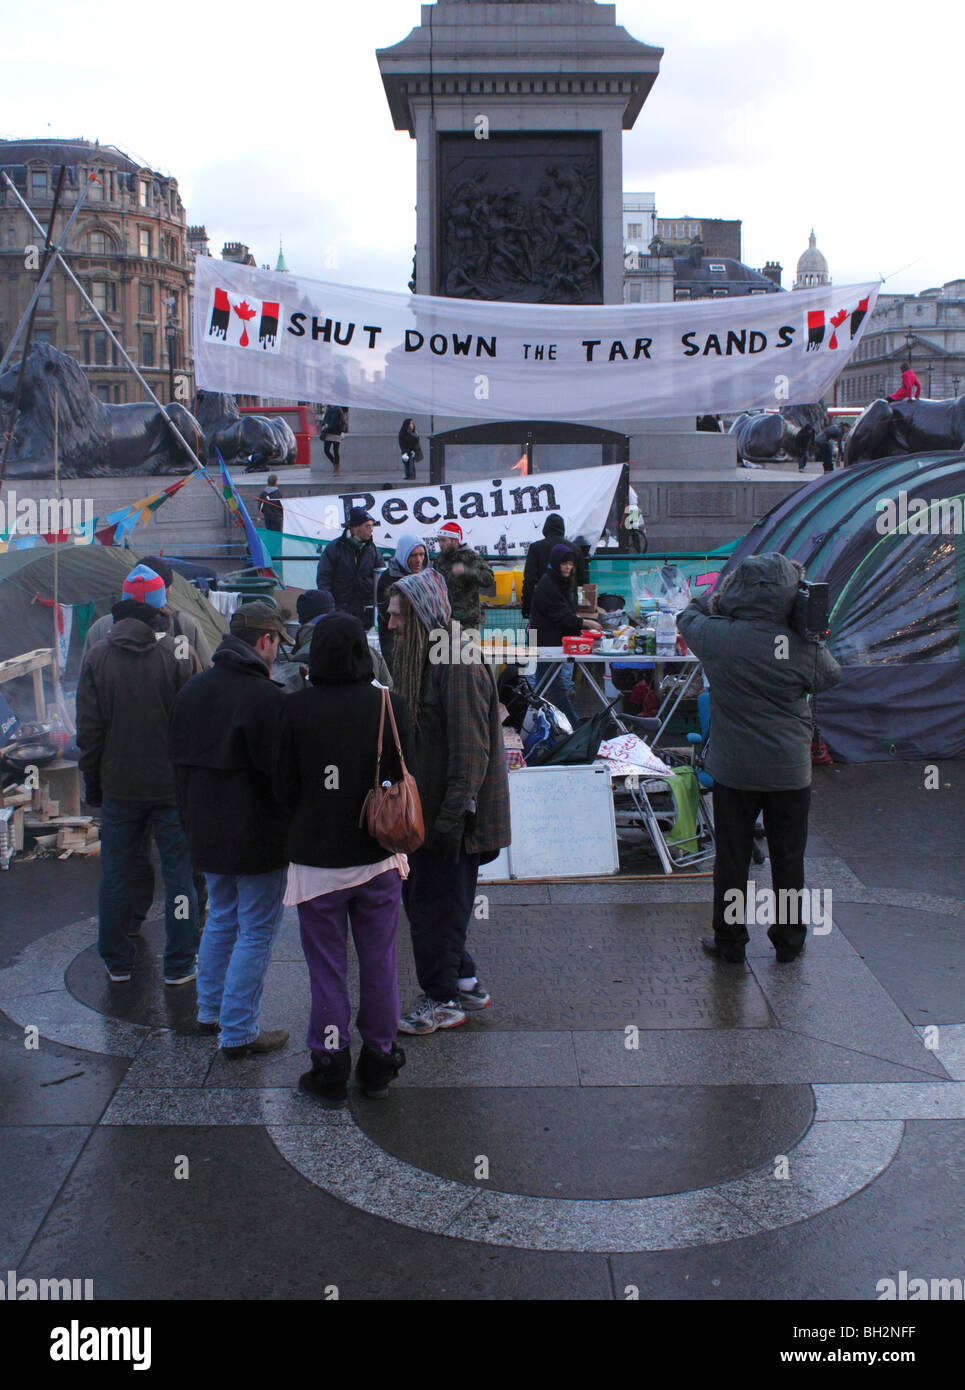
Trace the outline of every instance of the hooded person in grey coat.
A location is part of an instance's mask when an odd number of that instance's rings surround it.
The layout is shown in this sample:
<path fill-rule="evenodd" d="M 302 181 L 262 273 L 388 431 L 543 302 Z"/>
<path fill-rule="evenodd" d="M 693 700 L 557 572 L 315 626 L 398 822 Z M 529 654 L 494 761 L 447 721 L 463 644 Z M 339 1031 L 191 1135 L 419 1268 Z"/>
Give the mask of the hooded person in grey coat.
<path fill-rule="evenodd" d="M 790 628 L 789 619 L 801 577 L 800 568 L 778 552 L 745 558 L 708 599 L 697 598 L 678 617 L 678 629 L 701 662 L 709 684 L 711 715 L 705 770 L 712 776 L 717 854 L 715 863 L 714 939 L 703 947 L 714 959 L 742 963 L 748 935 L 743 911 L 756 817 L 763 810 L 775 895 L 768 934 L 782 964 L 794 959 L 802 950 L 807 931 L 799 919 L 810 793 L 813 722 L 808 698 L 840 680 L 840 667 L 823 644 L 807 641 Z"/>

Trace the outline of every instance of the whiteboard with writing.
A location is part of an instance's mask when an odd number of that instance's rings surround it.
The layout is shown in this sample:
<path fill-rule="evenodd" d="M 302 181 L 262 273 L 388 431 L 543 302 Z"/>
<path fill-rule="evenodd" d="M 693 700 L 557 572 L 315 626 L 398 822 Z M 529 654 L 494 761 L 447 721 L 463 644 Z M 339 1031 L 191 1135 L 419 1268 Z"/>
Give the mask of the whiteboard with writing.
<path fill-rule="evenodd" d="M 543 768 L 522 768 L 509 773 L 512 842 L 508 852 L 509 876 L 515 879 L 556 878 L 617 873 L 619 866 L 614 807 L 609 770 L 590 766 L 554 766 Z M 505 877 L 506 858 L 502 857 L 482 871 L 480 877 Z"/>

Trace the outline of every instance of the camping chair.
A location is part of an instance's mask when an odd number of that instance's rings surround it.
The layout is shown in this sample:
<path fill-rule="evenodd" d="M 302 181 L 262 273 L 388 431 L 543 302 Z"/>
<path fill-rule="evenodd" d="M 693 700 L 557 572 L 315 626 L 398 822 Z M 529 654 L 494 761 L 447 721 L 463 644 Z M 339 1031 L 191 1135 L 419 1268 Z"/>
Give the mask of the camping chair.
<path fill-rule="evenodd" d="M 707 813 L 695 774 L 687 758 L 678 760 L 671 776 L 643 773 L 637 776 L 611 772 L 611 784 L 615 797 L 615 818 L 618 827 L 644 829 L 649 835 L 666 874 L 672 873 L 674 867 L 690 866 L 712 857 L 715 851 L 712 819 Z M 659 727 L 660 719 L 622 715 L 618 724 L 613 713 L 615 700 L 575 730 L 574 734 L 529 765 L 573 764 L 592 763 L 601 742 L 625 732 L 652 737 Z"/>
<path fill-rule="evenodd" d="M 713 791 L 713 777 L 703 768 L 710 732 L 710 694 L 705 688 L 698 697 L 697 705 L 700 733 L 687 733 L 687 740 L 691 747 L 691 760 L 702 794 L 702 800 L 709 801 L 705 794 Z M 762 824 L 756 824 L 753 833 L 752 859 L 755 864 L 765 863 L 765 856 L 759 842 L 765 838 L 765 832 Z M 706 807 L 707 816 L 713 824 L 712 800 Z"/>
<path fill-rule="evenodd" d="M 714 857 L 715 851 L 713 824 L 695 771 L 687 759 L 662 753 L 661 758 L 671 766 L 671 774 L 642 773 L 638 776 L 613 773 L 612 778 L 616 798 L 616 820 L 618 827 L 637 827 L 646 829 L 666 875 L 671 874 L 674 868 L 692 867 Z M 634 719 L 635 732 L 654 734 L 660 721 Z M 639 725 L 651 726 L 640 730 Z"/>

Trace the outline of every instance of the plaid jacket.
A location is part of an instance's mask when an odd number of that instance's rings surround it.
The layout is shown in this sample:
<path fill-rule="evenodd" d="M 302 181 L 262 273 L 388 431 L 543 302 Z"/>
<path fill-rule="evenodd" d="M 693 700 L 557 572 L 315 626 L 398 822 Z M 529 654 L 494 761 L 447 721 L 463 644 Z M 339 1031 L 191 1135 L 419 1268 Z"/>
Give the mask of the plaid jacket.
<path fill-rule="evenodd" d="M 510 842 L 509 794 L 495 680 L 492 668 L 477 661 L 472 663 L 427 664 L 422 681 L 420 726 L 416 739 L 416 776 L 427 831 L 426 848 L 432 848 L 433 838 L 464 822 L 466 852 L 492 856 Z M 475 801 L 475 814 L 468 808 Z"/>

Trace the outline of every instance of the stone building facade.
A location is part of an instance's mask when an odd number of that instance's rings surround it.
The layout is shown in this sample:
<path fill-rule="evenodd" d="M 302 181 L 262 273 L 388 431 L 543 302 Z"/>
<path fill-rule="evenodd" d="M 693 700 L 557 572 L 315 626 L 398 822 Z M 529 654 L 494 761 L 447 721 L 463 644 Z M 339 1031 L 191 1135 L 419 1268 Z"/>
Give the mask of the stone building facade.
<path fill-rule="evenodd" d="M 880 295 L 859 347 L 835 384 L 835 403 L 844 406 L 865 406 L 894 392 L 900 386 L 902 362 L 910 361 L 921 382 L 923 396 L 938 399 L 958 397 L 965 387 L 965 279 L 957 279 L 913 295 Z"/>
<path fill-rule="evenodd" d="M 193 382 L 190 300 L 193 278 L 193 256 L 188 252 L 186 218 L 176 179 L 140 165 L 115 147 L 81 140 L 0 140 L 0 163 L 43 226 L 48 225 L 61 164 L 67 167 L 54 233 L 60 236 L 92 169 L 98 174 L 72 229 L 65 258 L 162 403 L 170 399 L 172 383 L 189 405 Z M 92 312 L 59 266 L 54 267 L 35 315 L 33 340 L 47 342 L 77 359 L 96 393 L 108 403 L 142 400 L 143 391 Z M 4 349 L 29 302 L 38 277 L 26 248 L 42 246 L 44 241 L 6 185 L 0 191 L 0 352 Z"/>

